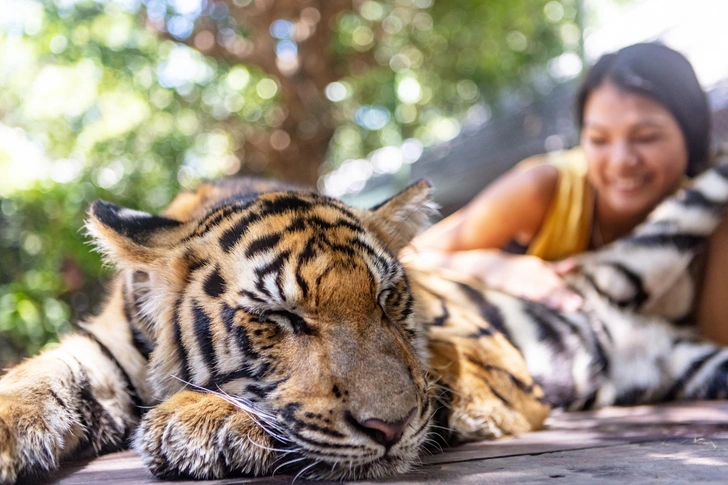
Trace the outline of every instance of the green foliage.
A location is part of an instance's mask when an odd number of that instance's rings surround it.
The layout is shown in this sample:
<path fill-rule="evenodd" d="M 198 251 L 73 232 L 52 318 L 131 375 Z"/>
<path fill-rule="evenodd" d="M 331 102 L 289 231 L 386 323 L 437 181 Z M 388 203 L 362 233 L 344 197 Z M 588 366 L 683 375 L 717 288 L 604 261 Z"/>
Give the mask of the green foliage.
<path fill-rule="evenodd" d="M 545 69 L 546 62 L 568 50 L 576 50 L 579 44 L 564 39 L 562 33 L 575 27 L 576 11 L 575 2 L 564 0 L 560 2 L 535 0 L 492 1 L 460 0 L 437 2 L 430 0 L 403 0 L 384 2 L 369 1 L 357 2 L 360 8 L 339 14 L 334 51 L 343 56 L 351 56 L 352 52 L 371 53 L 376 63 L 341 78 L 340 82 L 346 89 L 346 95 L 336 99 L 334 113 L 337 129 L 327 162 L 333 169 L 349 158 L 362 158 L 381 146 L 398 145 L 408 138 L 416 138 L 426 146 L 446 141 L 459 134 L 460 122 L 474 106 L 485 105 L 487 110 L 497 110 L 504 91 L 532 96 L 536 82 L 554 84 Z M 385 124 L 374 116 L 368 127 L 366 116 L 355 116 L 370 106 L 380 108 Z M 548 20 L 543 11 L 549 8 L 558 10 Z"/>
<path fill-rule="evenodd" d="M 274 116 L 277 109 L 274 100 L 259 97 L 255 86 L 263 77 L 257 69 L 232 68 L 145 30 L 139 12 L 123 10 L 118 4 L 82 1 L 67 9 L 47 1 L 21 24 L 6 25 L 0 36 L 0 192 L 2 215 L 0 242 L 0 361 L 14 360 L 25 351 L 32 353 L 70 327 L 72 321 L 87 314 L 100 300 L 99 280 L 105 277 L 81 230 L 86 209 L 91 201 L 100 198 L 155 212 L 164 207 L 181 186 L 189 186 L 201 178 L 236 172 L 240 163 L 233 153 L 242 136 L 265 124 L 264 118 Z M 188 69 L 180 74 L 163 74 L 168 62 L 175 57 Z M 227 118 L 235 118 L 246 130 L 227 130 Z"/>
<path fill-rule="evenodd" d="M 154 0 L 11 0 L 4 8 L 13 14 L 0 17 L 0 363 L 15 361 L 23 355 L 37 351 L 97 307 L 104 289 L 97 283 L 110 277 L 88 245 L 81 228 L 88 203 L 98 198 L 149 211 L 160 211 L 180 188 L 191 186 L 201 178 L 266 169 L 265 159 L 251 157 L 251 146 L 262 151 L 292 112 L 286 86 L 307 85 L 302 73 L 286 75 L 246 57 L 262 35 L 270 40 L 269 25 L 245 24 L 246 9 L 266 3 L 271 18 L 292 20 L 289 2 L 252 2 L 244 0 L 189 2 Z M 319 72 L 326 81 L 318 84 L 319 123 L 331 133 L 321 138 L 327 158 L 323 170 L 332 170 L 350 159 L 362 159 L 373 150 L 416 138 L 426 146 L 455 137 L 468 110 L 497 110 L 503 93 L 528 97 L 534 85 L 552 82 L 544 69 L 547 61 L 565 50 L 577 50 L 573 37 L 576 0 L 448 0 L 374 0 L 346 2 L 325 0 L 341 7 L 329 20 L 315 26 L 326 43 Z M 300 65 L 308 63 L 303 42 L 299 48 Z M 300 122 L 290 136 L 306 130 Z M 206 43 L 205 55 L 196 48 Z"/>

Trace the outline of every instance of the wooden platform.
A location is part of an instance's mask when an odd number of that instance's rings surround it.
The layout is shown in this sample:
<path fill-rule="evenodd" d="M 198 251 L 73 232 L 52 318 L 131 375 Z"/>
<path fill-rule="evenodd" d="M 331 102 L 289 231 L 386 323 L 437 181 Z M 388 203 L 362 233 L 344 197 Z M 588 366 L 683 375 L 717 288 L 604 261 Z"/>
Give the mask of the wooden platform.
<path fill-rule="evenodd" d="M 367 481 L 354 483 L 381 483 L 498 484 L 508 482 L 522 484 L 663 484 L 728 483 L 728 401 L 625 408 L 609 408 L 596 412 L 566 413 L 550 417 L 546 430 L 502 440 L 469 444 L 423 458 L 423 465 L 409 474 L 378 481 Z M 114 485 L 162 483 L 184 484 L 201 482 L 161 482 L 156 480 L 142 467 L 140 459 L 132 452 L 123 452 L 102 457 L 87 463 L 68 464 L 49 483 L 68 485 L 103 484 Z M 232 479 L 204 482 L 208 484 L 282 484 L 291 482 L 292 476 L 276 476 L 254 479 Z"/>

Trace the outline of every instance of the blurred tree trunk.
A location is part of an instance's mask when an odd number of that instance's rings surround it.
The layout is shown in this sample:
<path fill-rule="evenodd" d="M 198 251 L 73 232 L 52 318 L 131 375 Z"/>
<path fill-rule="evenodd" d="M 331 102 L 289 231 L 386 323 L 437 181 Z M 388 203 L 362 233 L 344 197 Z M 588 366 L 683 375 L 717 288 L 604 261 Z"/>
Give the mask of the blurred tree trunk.
<path fill-rule="evenodd" d="M 226 45 L 214 41 L 219 34 L 217 25 L 207 18 L 198 25 L 196 33 L 186 42 L 207 55 L 231 63 L 241 63 L 255 66 L 279 82 L 280 90 L 278 94 L 282 111 L 281 119 L 275 120 L 270 130 L 246 133 L 245 142 L 236 155 L 242 160 L 241 173 L 265 172 L 287 181 L 315 186 L 319 176 L 319 167 L 324 161 L 328 145 L 335 131 L 331 117 L 331 102 L 325 97 L 325 89 L 328 84 L 341 78 L 346 72 L 341 60 L 332 55 L 330 48 L 332 32 L 330 25 L 339 12 L 353 8 L 351 0 L 255 0 L 243 7 L 236 5 L 235 0 L 223 0 L 229 9 L 228 16 L 234 19 L 241 28 L 250 33 L 247 38 L 238 37 L 235 41 Z M 282 62 L 276 54 L 277 39 L 270 34 L 270 26 L 278 19 L 287 19 L 295 25 L 295 31 L 291 37 L 298 45 L 298 55 L 294 61 Z"/>

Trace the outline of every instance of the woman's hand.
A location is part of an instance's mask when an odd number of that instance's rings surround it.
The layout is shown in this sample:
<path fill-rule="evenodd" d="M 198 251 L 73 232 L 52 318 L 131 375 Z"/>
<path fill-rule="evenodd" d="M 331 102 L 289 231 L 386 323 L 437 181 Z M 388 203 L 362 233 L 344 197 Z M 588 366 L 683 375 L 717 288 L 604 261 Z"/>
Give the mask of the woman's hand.
<path fill-rule="evenodd" d="M 577 311 L 583 304 L 582 298 L 568 287 L 563 277 L 575 268 L 576 262 L 572 257 L 552 264 L 534 256 L 522 255 L 513 255 L 497 250 L 476 250 L 449 252 L 430 250 L 417 251 L 407 247 L 400 255 L 403 262 L 423 269 L 441 267 L 468 274 L 482 280 L 488 287 L 531 300 L 541 302 L 552 308 L 567 312 Z"/>
<path fill-rule="evenodd" d="M 491 287 L 518 296 L 543 303 L 552 308 L 567 312 L 577 311 L 583 304 L 582 298 L 567 286 L 564 276 L 576 268 L 576 261 L 572 258 L 552 263 L 534 256 L 518 255 L 504 255 L 501 261 L 492 266 L 481 278 Z"/>

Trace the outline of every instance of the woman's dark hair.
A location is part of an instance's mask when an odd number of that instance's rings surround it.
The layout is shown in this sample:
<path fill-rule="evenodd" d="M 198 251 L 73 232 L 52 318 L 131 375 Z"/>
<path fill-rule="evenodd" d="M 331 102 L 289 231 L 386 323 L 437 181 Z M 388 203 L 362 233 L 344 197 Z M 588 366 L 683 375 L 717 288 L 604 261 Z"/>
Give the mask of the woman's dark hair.
<path fill-rule="evenodd" d="M 664 106 L 676 119 L 685 137 L 688 155 L 687 175 L 692 177 L 707 167 L 710 147 L 711 125 L 711 116 L 706 95 L 699 83 L 691 64 L 683 55 L 672 49 L 658 43 L 642 43 L 626 47 L 616 52 L 602 56 L 590 70 L 582 84 L 577 99 L 577 114 L 579 126 L 583 127 L 585 104 L 592 91 L 607 81 L 624 91 L 649 97 Z"/>

